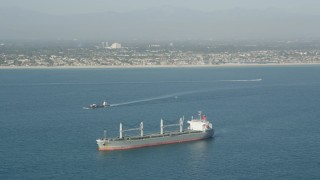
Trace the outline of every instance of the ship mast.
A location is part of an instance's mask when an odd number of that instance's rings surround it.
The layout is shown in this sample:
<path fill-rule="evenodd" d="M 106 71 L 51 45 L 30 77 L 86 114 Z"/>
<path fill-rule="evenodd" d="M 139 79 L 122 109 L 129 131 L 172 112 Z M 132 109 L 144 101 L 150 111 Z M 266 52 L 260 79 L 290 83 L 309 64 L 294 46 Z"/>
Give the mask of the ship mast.
<path fill-rule="evenodd" d="M 142 123 L 141 121 L 140 126 L 141 127 L 137 128 L 125 129 L 124 131 L 123 126 L 121 122 L 120 125 L 119 131 L 120 135 L 119 138 L 122 139 L 123 137 L 123 132 L 131 131 L 140 130 L 140 135 L 143 136 L 144 135 L 143 130 L 143 121 Z"/>
<path fill-rule="evenodd" d="M 119 128 L 120 133 L 119 138 L 122 139 L 123 138 L 123 134 L 122 123 L 120 123 L 120 130 Z"/>
<path fill-rule="evenodd" d="M 179 121 L 180 128 L 180 132 L 182 132 L 183 128 L 183 119 L 181 117 Z"/>
<path fill-rule="evenodd" d="M 163 127 L 164 129 L 163 123 L 163 119 L 161 119 L 160 122 L 160 134 L 163 134 Z"/>
<path fill-rule="evenodd" d="M 160 120 L 160 134 L 163 134 L 163 131 L 165 127 L 178 126 L 180 126 L 180 129 L 179 129 L 181 133 L 183 130 L 183 123 L 184 119 L 183 121 L 184 118 L 180 118 L 179 121 L 179 123 L 177 124 L 173 124 L 163 125 L 163 119 Z"/>
<path fill-rule="evenodd" d="M 140 125 L 141 137 L 143 136 L 143 122 L 141 122 Z"/>

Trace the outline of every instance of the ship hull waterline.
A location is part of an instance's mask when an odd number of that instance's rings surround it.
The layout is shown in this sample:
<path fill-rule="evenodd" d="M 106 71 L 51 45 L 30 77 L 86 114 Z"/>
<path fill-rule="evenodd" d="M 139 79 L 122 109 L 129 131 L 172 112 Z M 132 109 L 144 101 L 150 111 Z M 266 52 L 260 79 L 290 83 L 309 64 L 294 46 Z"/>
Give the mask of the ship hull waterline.
<path fill-rule="evenodd" d="M 194 132 L 190 131 L 188 134 L 188 132 L 180 133 L 169 133 L 159 137 L 159 135 L 156 137 L 147 138 L 143 138 L 136 140 L 123 140 L 107 141 L 103 139 L 98 139 L 97 142 L 98 146 L 98 150 L 103 151 L 125 150 L 139 148 L 157 146 L 171 144 L 182 143 L 208 139 L 213 137 L 214 131 L 213 129 L 202 132 Z"/>

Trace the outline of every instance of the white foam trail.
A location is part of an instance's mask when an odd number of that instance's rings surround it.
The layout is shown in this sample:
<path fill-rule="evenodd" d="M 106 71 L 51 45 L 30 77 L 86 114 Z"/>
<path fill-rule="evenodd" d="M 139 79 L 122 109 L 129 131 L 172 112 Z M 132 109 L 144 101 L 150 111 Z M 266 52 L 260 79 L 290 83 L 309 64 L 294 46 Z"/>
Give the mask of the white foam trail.
<path fill-rule="evenodd" d="M 173 96 L 169 96 L 169 95 L 167 96 L 162 96 L 151 98 L 139 100 L 137 100 L 126 102 L 115 104 L 111 104 L 110 106 L 112 107 L 126 105 L 133 104 L 137 103 L 150 101 L 164 99 L 165 99 Z"/>
<path fill-rule="evenodd" d="M 197 93 L 210 91 L 213 89 L 203 89 L 201 90 L 189 91 L 177 93 L 170 94 L 156 97 L 144 99 L 131 101 L 115 104 L 113 104 L 109 105 L 113 107 L 118 106 L 133 104 L 143 102 L 145 102 L 157 100 L 171 98 L 175 98 L 176 100 L 178 96 L 184 95 Z M 251 82 L 255 82 L 262 81 L 261 77 L 260 79 L 256 79 L 236 80 L 219 80 L 215 81 L 216 82 Z M 205 82 L 214 82 L 214 81 L 165 81 L 168 82 L 177 82 L 181 83 L 190 82 L 194 83 Z"/>
<path fill-rule="evenodd" d="M 197 93 L 210 91 L 214 89 L 201 89 L 203 90 L 198 90 L 182 92 L 178 93 L 169 94 L 155 97 L 138 100 L 131 101 L 114 104 L 110 104 L 111 107 L 113 107 L 125 105 L 134 104 L 138 103 L 151 101 L 165 99 L 169 98 L 173 98 L 177 99 L 178 97 L 179 96 L 184 95 Z M 248 79 L 230 80 L 224 80 L 206 81 L 169 81 L 151 82 L 138 82 L 139 83 L 181 83 L 204 83 L 223 82 L 255 82 L 262 81 L 261 77 L 260 79 Z M 108 82 L 111 83 L 131 83 L 133 84 L 137 82 L 134 82 Z"/>
<path fill-rule="evenodd" d="M 156 97 L 143 99 L 139 100 L 130 101 L 116 104 L 111 104 L 110 106 L 112 107 L 126 105 L 138 103 L 143 102 L 145 102 L 157 100 L 171 98 L 175 98 L 176 100 L 178 96 L 184 95 L 197 93 L 202 92 L 204 92 L 204 90 L 198 90 L 196 91 L 189 91 L 185 92 L 177 93 L 170 94 Z M 206 89 L 205 91 L 207 91 Z"/>
<path fill-rule="evenodd" d="M 219 81 L 228 82 L 255 82 L 262 81 L 262 80 L 260 77 L 259 79 L 255 79 L 241 80 L 221 80 Z"/>
<path fill-rule="evenodd" d="M 131 101 L 120 103 L 114 104 L 110 104 L 111 108 L 112 107 L 127 105 L 134 104 L 138 103 L 151 101 L 165 99 L 169 98 L 173 98 L 177 99 L 178 97 L 179 96 L 184 95 L 197 93 L 210 91 L 213 89 L 201 89 L 203 90 L 198 90 L 182 92 L 178 93 L 169 94 L 155 97 L 138 100 Z M 245 80 L 226 80 L 208 81 L 165 81 L 166 82 L 177 82 L 181 83 L 190 82 L 194 83 L 205 82 L 243 82 L 255 82 L 263 80 L 261 79 L 249 79 Z M 161 82 L 162 84 L 164 81 Z M 145 83 L 147 83 L 146 81 Z"/>

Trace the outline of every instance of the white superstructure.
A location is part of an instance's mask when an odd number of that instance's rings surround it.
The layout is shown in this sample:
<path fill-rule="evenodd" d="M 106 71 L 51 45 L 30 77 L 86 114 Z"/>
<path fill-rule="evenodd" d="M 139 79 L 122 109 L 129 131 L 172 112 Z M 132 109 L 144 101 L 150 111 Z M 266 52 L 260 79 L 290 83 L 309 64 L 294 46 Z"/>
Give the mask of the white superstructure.
<path fill-rule="evenodd" d="M 207 121 L 206 116 L 202 115 L 200 110 L 199 115 L 199 119 L 193 119 L 193 118 L 189 121 L 186 122 L 190 124 L 189 125 L 188 129 L 191 130 L 201 131 L 205 131 L 209 129 L 212 129 L 212 123 L 209 123 L 209 121 Z"/>

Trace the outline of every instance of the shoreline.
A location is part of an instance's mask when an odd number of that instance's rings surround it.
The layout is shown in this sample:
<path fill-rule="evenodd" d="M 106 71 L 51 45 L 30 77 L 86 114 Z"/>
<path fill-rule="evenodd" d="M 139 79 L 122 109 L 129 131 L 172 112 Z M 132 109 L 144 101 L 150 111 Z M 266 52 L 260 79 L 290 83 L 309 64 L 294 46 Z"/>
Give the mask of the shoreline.
<path fill-rule="evenodd" d="M 229 64 L 211 65 L 142 65 L 122 66 L 0 66 L 0 69 L 137 69 L 158 68 L 206 68 L 227 67 L 265 67 L 286 66 L 306 66 L 311 65 L 309 66 L 316 65 L 320 65 L 320 63 L 280 63 L 282 64 L 277 63 L 259 64 L 260 63 L 252 64 L 245 64 L 227 63 Z"/>

